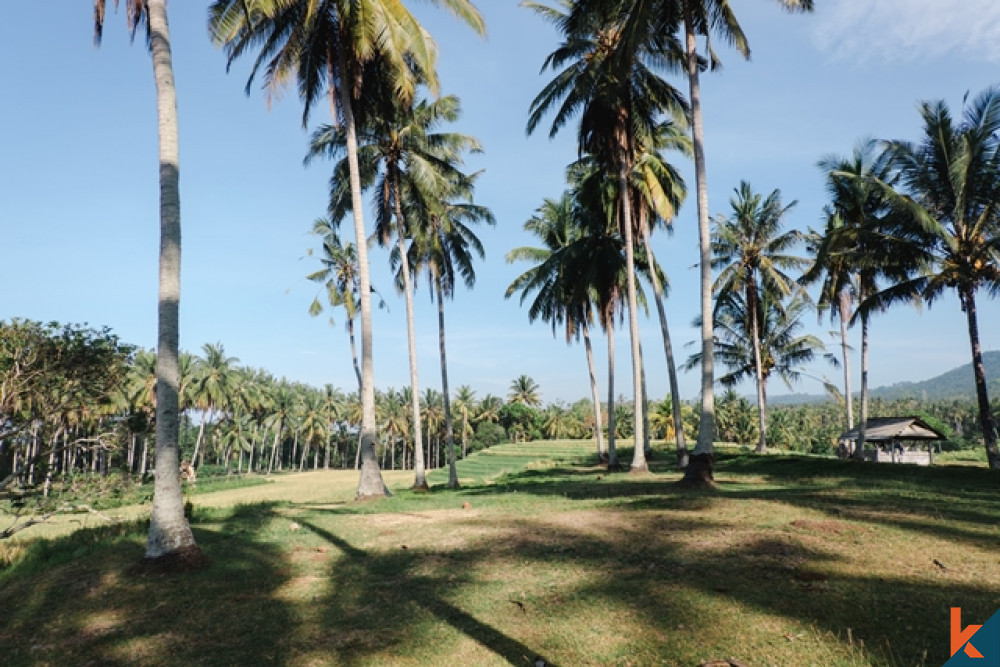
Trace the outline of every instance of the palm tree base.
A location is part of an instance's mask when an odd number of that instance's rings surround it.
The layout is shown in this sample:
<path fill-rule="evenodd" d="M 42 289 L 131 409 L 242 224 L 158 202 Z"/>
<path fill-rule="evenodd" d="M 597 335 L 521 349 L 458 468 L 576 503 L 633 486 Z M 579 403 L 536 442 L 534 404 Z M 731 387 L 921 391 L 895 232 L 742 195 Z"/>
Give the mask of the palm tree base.
<path fill-rule="evenodd" d="M 714 455 L 709 453 L 707 454 L 695 454 L 691 456 L 683 478 L 678 483 L 679 486 L 686 488 L 715 488 L 713 473 L 714 465 Z"/>
<path fill-rule="evenodd" d="M 426 481 L 419 484 L 415 483 L 411 488 L 411 490 L 419 492 L 429 492 L 430 488 Z"/>
<path fill-rule="evenodd" d="M 610 472 L 620 472 L 624 470 L 620 462 L 616 461 L 609 461 L 607 464 L 607 470 Z"/>
<path fill-rule="evenodd" d="M 197 545 L 190 545 L 162 555 L 157 557 L 144 557 L 133 571 L 138 575 L 159 574 L 178 574 L 200 570 L 206 568 L 210 565 L 210 560 Z"/>
<path fill-rule="evenodd" d="M 644 474 L 649 472 L 649 468 L 648 465 L 644 464 L 640 466 L 633 465 L 631 465 L 629 470 L 630 474 Z"/>

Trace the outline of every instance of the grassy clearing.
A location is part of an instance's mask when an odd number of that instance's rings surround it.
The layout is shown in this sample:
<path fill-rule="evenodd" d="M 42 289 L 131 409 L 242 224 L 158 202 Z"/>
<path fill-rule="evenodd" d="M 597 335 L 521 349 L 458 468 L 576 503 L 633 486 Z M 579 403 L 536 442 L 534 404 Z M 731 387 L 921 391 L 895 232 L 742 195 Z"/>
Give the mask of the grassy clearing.
<path fill-rule="evenodd" d="M 356 477 L 354 471 L 282 476 L 267 485 L 198 496 L 192 521 L 198 541 L 214 562 L 208 570 L 183 576 L 136 576 L 130 569 L 143 553 L 144 527 L 139 521 L 6 546 L 8 565 L 0 574 L 0 639 L 6 664 L 262 664 L 312 665 L 531 664 L 537 656 L 557 665 L 693 665 L 709 659 L 737 658 L 748 665 L 941 665 L 948 657 L 948 608 L 961 605 L 966 623 L 984 622 L 1000 605 L 1000 478 L 986 470 L 954 467 L 933 469 L 852 463 L 811 458 L 720 453 L 715 492 L 683 492 L 673 486 L 680 475 L 656 460 L 650 475 L 609 474 L 590 464 L 590 443 L 534 443 L 495 449 L 459 465 L 464 489 L 448 491 L 435 471 L 431 493 L 410 493 L 411 472 L 388 475 L 395 497 L 378 503 L 351 503 Z"/>

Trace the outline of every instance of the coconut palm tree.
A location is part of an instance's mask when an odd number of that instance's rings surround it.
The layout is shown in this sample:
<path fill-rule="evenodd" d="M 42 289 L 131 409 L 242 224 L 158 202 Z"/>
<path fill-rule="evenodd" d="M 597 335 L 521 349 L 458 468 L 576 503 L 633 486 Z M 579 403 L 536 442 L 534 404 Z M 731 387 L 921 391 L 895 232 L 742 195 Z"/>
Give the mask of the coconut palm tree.
<path fill-rule="evenodd" d="M 413 98 L 417 80 L 416 71 L 434 94 L 437 90 L 434 44 L 429 35 L 401 2 L 378 0 L 215 0 L 210 9 L 209 27 L 215 43 L 224 47 L 230 64 L 251 48 L 261 47 L 247 83 L 247 92 L 262 65 L 265 69 L 265 87 L 273 93 L 295 77 L 304 103 L 303 124 L 324 90 L 328 95 L 332 120 L 344 126 L 355 237 L 360 278 L 360 305 L 362 334 L 361 449 L 362 467 L 357 492 L 359 498 L 389 495 L 378 468 L 375 447 L 376 438 L 374 376 L 372 362 L 372 320 L 369 272 L 358 150 L 356 113 L 362 105 L 360 93 L 367 76 L 373 76 L 391 80 L 403 101 Z M 442 4 L 481 34 L 486 30 L 481 16 L 468 0 L 440 0 Z"/>
<path fill-rule="evenodd" d="M 195 405 L 202 413 L 202 417 L 191 465 L 197 467 L 199 451 L 203 442 L 206 423 L 211 422 L 217 410 L 224 409 L 232 401 L 234 390 L 234 366 L 239 362 L 239 358 L 226 356 L 223 344 L 220 342 L 214 345 L 206 343 L 202 348 L 205 355 L 197 364 L 193 384 L 193 394 Z"/>
<path fill-rule="evenodd" d="M 648 16 L 649 21 L 677 33 L 683 33 L 684 69 L 688 79 L 692 142 L 694 156 L 699 238 L 699 258 L 701 293 L 701 412 L 698 441 L 685 474 L 685 482 L 689 484 L 711 483 L 714 458 L 713 442 L 714 432 L 713 296 L 711 262 L 711 237 L 705 153 L 704 123 L 701 100 L 700 75 L 706 64 L 706 59 L 698 53 L 697 39 L 700 35 L 706 39 L 708 63 L 715 69 L 721 64 L 711 46 L 712 36 L 732 46 L 747 60 L 750 56 L 749 44 L 728 0 L 659 0 Z M 791 12 L 812 12 L 814 0 L 776 0 L 781 7 Z"/>
<path fill-rule="evenodd" d="M 581 153 L 590 153 L 606 172 L 616 176 L 619 199 L 615 214 L 625 250 L 626 282 L 634 393 L 638 402 L 642 396 L 642 375 L 637 310 L 638 306 L 633 238 L 635 221 L 628 185 L 636 155 L 636 138 L 650 135 L 658 117 L 665 112 L 679 116 L 687 109 L 679 93 L 649 67 L 648 63 L 663 63 L 662 54 L 668 41 L 660 26 L 637 20 L 637 13 L 624 11 L 622 1 L 590 4 L 589 11 L 577 12 L 568 4 L 564 13 L 532 2 L 527 4 L 555 22 L 563 34 L 563 42 L 546 60 L 543 68 L 562 69 L 532 102 L 527 131 L 532 132 L 550 110 L 557 107 L 549 135 L 553 136 L 575 115 L 581 116 L 577 142 Z M 647 468 L 642 447 L 636 447 L 631 469 L 639 472 Z M 642 410 L 635 410 L 634 430 L 637 443 L 643 440 Z"/>
<path fill-rule="evenodd" d="M 540 386 L 530 377 L 526 375 L 520 375 L 511 382 L 508 394 L 508 399 L 509 403 L 523 405 L 533 407 L 541 405 L 541 401 L 539 393 Z"/>
<path fill-rule="evenodd" d="M 903 231 L 916 239 L 917 265 L 924 268 L 916 277 L 897 283 L 871 298 L 873 304 L 881 306 L 912 298 L 914 291 L 930 305 L 948 290 L 955 290 L 967 321 L 980 421 L 990 468 L 1000 469 L 1000 452 L 997 445 L 997 429 L 990 405 L 980 343 L 976 294 L 982 289 L 992 296 L 1000 292 L 1000 126 L 1000 87 L 994 86 L 983 91 L 965 106 L 962 117 L 955 120 L 944 101 L 924 102 L 919 107 L 923 123 L 923 136 L 919 142 L 893 141 L 886 145 L 899 181 L 896 188 L 881 184 L 895 215 L 886 217 L 887 224 L 898 220 Z"/>
<path fill-rule="evenodd" d="M 469 225 L 483 221 L 493 226 L 496 220 L 489 209 L 471 202 L 477 174 L 467 177 L 454 169 L 442 169 L 449 177 L 441 181 L 435 189 L 416 187 L 410 189 L 411 220 L 418 220 L 416 241 L 411 246 L 414 270 L 426 267 L 438 308 L 439 350 L 441 368 L 445 434 L 449 463 L 449 488 L 458 488 L 450 394 L 448 384 L 444 306 L 445 296 L 453 298 L 456 281 L 460 278 L 470 290 L 475 283 L 474 257 L 485 258 L 483 245 Z M 442 155 L 442 162 L 455 161 L 458 155 Z"/>
<path fill-rule="evenodd" d="M 353 365 L 360 392 L 362 384 L 362 377 L 356 347 L 354 325 L 360 305 L 360 283 L 356 248 L 352 242 L 343 243 L 329 218 L 319 218 L 314 222 L 312 233 L 322 239 L 322 252 L 320 260 L 324 268 L 309 274 L 306 278 L 314 282 L 322 283 L 326 289 L 328 302 L 331 307 L 343 307 L 345 311 L 345 324 L 348 333 Z M 317 316 L 322 312 L 323 306 L 317 294 L 309 308 L 310 315 Z"/>
<path fill-rule="evenodd" d="M 471 422 L 471 418 L 477 407 L 477 403 L 475 397 L 475 391 L 468 385 L 460 385 L 456 390 L 456 392 L 453 404 L 455 408 L 461 416 L 462 424 L 461 428 L 462 450 L 463 459 L 467 458 L 468 448 L 468 436 L 472 434 Z"/>
<path fill-rule="evenodd" d="M 803 366 L 824 350 L 823 343 L 813 335 L 800 335 L 802 315 L 812 306 L 802 293 L 795 293 L 786 304 L 779 303 L 781 297 L 778 293 L 764 290 L 755 299 L 756 314 L 751 313 L 743 291 L 729 291 L 722 293 L 717 302 L 715 317 L 717 336 L 714 352 L 716 357 L 730 371 L 718 379 L 723 386 L 731 388 L 751 376 L 758 384 L 758 410 L 757 431 L 758 443 L 766 440 L 762 431 L 766 425 L 767 381 L 776 373 L 789 388 L 800 376 Z M 692 369 L 701 362 L 700 352 L 689 358 L 685 368 Z"/>
<path fill-rule="evenodd" d="M 859 436 L 854 452 L 855 458 L 862 458 L 865 445 L 866 425 L 869 415 L 869 332 L 871 314 L 885 306 L 857 309 L 851 314 L 851 299 L 858 303 L 865 302 L 880 290 L 882 284 L 898 284 L 906 281 L 915 266 L 914 244 L 899 236 L 900 229 L 888 234 L 890 211 L 884 187 L 880 185 L 894 182 L 889 156 L 873 139 L 858 142 L 849 158 L 829 154 L 818 165 L 826 173 L 827 187 L 831 202 L 827 208 L 827 224 L 823 235 L 815 244 L 816 261 L 803 275 L 802 282 L 806 284 L 818 281 L 824 275 L 820 296 L 821 309 L 836 299 L 840 318 L 861 321 L 861 376 Z M 842 346 L 846 346 L 846 328 L 842 327 Z M 916 293 L 911 291 L 909 297 L 917 297 Z"/>
<path fill-rule="evenodd" d="M 435 217 L 428 211 L 431 202 L 437 204 L 448 198 L 444 193 L 468 181 L 458 169 L 464 151 L 481 152 L 481 147 L 473 137 L 457 133 L 436 131 L 440 124 L 457 120 L 461 109 L 458 99 L 452 96 L 411 105 L 394 98 L 393 91 L 372 94 L 393 97 L 394 102 L 381 105 L 382 113 L 366 115 L 363 123 L 359 125 L 359 157 L 363 173 L 362 187 L 375 186 L 377 223 L 375 235 L 381 244 L 388 245 L 394 235 L 398 245 L 391 258 L 401 266 L 397 276 L 405 296 L 411 385 L 415 399 L 412 407 L 417 435 L 414 489 L 427 489 L 420 443 L 419 406 L 416 400 L 419 390 L 414 317 L 412 275 L 423 251 L 418 249 L 417 237 L 434 235 L 420 230 Z M 326 125 L 313 134 L 310 156 L 325 154 L 334 158 L 343 153 L 345 138 L 342 130 Z M 351 203 L 335 201 L 347 194 L 338 184 L 344 181 L 335 175 L 348 172 L 344 160 L 336 166 L 331 196 L 333 210 L 348 211 Z M 413 239 L 408 250 L 406 242 L 409 238 Z M 462 189 L 471 191 L 471 183 Z"/>
<path fill-rule="evenodd" d="M 522 305 L 531 293 L 537 294 L 529 309 L 529 320 L 533 321 L 539 317 L 551 322 L 554 336 L 558 325 L 564 324 L 567 342 L 582 336 L 584 342 L 595 418 L 595 434 L 599 459 L 606 458 L 599 396 L 590 335 L 594 306 L 590 298 L 593 294 L 585 290 L 575 292 L 569 282 L 568 276 L 577 272 L 564 263 L 570 257 L 580 257 L 564 252 L 573 244 L 580 239 L 584 232 L 579 217 L 574 191 L 568 190 L 557 200 L 546 199 L 524 226 L 525 230 L 532 232 L 540 238 L 545 247 L 521 247 L 511 250 L 505 258 L 508 263 L 521 260 L 535 262 L 535 266 L 522 274 L 510 284 L 504 298 L 509 298 L 520 289 Z"/>
<path fill-rule="evenodd" d="M 712 241 L 712 268 L 721 270 L 713 287 L 719 297 L 715 310 L 728 306 L 727 296 L 739 294 L 745 304 L 747 335 L 753 352 L 755 381 L 757 388 L 759 412 L 759 440 L 756 450 L 759 454 L 766 451 L 765 396 L 764 362 L 761 353 L 761 323 L 757 321 L 758 313 L 763 312 L 758 304 L 766 298 L 774 308 L 781 309 L 783 300 L 795 293 L 803 293 L 800 286 L 786 271 L 806 267 L 808 260 L 787 253 L 805 237 L 796 230 L 782 232 L 784 217 L 797 202 L 782 205 L 780 190 L 774 190 L 766 197 L 754 192 L 748 182 L 742 181 L 730 202 L 732 210 L 730 218 L 718 217 Z"/>
<path fill-rule="evenodd" d="M 152 59 L 158 124 L 159 152 L 160 231 L 156 405 L 156 471 L 152 510 L 145 559 L 163 559 L 186 553 L 186 563 L 197 563 L 200 559 L 200 553 L 184 513 L 180 482 L 178 371 L 179 341 L 180 247 L 179 148 L 176 93 L 167 16 L 166 0 L 127 0 L 127 25 L 133 36 L 140 25 L 145 27 Z M 102 40 L 107 0 L 94 0 L 94 30 L 96 44 Z"/>

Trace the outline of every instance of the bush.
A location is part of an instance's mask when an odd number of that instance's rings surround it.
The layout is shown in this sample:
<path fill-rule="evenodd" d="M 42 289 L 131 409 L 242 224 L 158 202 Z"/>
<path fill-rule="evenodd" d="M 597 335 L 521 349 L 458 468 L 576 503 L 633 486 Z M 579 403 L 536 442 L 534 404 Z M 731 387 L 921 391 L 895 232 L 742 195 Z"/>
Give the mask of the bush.
<path fill-rule="evenodd" d="M 476 451 L 497 445 L 508 441 L 506 433 L 503 427 L 498 424 L 490 422 L 482 422 L 476 428 L 475 433 L 469 442 L 469 451 Z"/>

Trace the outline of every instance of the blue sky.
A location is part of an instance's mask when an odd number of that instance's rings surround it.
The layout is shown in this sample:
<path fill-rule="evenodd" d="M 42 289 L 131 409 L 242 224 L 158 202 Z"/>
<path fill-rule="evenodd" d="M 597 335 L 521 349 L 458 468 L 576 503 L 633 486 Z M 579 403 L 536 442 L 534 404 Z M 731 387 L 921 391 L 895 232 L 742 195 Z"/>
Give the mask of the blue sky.
<path fill-rule="evenodd" d="M 0 112 L 0 320 L 15 317 L 108 325 L 125 340 L 151 348 L 155 343 L 158 223 L 155 113 L 151 66 L 141 40 L 130 47 L 122 14 L 110 17 L 101 49 L 91 46 L 91 2 L 77 1 L 53 11 L 51 3 L 12 3 L 0 25 L 0 76 L 6 90 Z M 799 200 L 787 221 L 794 227 L 820 226 L 825 194 L 816 161 L 828 153 L 848 154 L 859 137 L 918 139 L 917 101 L 943 98 L 957 111 L 966 90 L 974 94 L 1000 80 L 1000 5 L 992 0 L 819 0 L 816 14 L 787 16 L 765 0 L 732 0 L 754 51 L 751 63 L 722 48 L 725 70 L 703 78 L 711 214 L 726 213 L 733 188 L 744 178 L 762 193 L 780 188 L 786 201 Z M 300 103 L 292 90 L 269 108 L 258 89 L 244 96 L 246 61 L 227 75 L 224 56 L 209 43 L 205 27 L 207 1 L 175 0 L 169 5 L 180 113 L 183 246 L 181 347 L 193 351 L 218 340 L 240 361 L 298 381 L 352 388 L 354 381 L 341 313 L 334 326 L 305 312 L 316 291 L 303 277 L 318 266 L 305 252 L 315 244 L 307 230 L 325 208 L 329 164 L 302 165 L 309 132 L 302 128 Z M 539 382 L 544 400 L 574 400 L 589 395 L 583 346 L 568 346 L 543 323 L 530 324 L 516 300 L 504 301 L 505 288 L 526 266 L 505 264 L 504 256 L 512 247 L 535 244 L 521 227 L 545 197 L 557 197 L 564 188 L 564 166 L 575 157 L 573 128 L 551 142 L 543 130 L 528 138 L 524 130 L 529 103 L 552 74 L 538 70 L 558 39 L 551 27 L 512 0 L 480 1 L 490 34 L 484 41 L 426 2 L 409 3 L 439 43 L 442 92 L 461 97 L 465 114 L 454 129 L 478 136 L 486 150 L 468 166 L 484 169 L 476 201 L 492 208 L 498 225 L 480 231 L 488 252 L 475 291 L 460 290 L 447 305 L 450 385 L 470 384 L 480 394 L 505 394 L 512 378 L 523 373 Z M 953 297 L 921 312 L 901 307 L 873 321 L 871 382 L 874 386 L 929 377 L 970 360 L 966 321 Z M 698 307 L 696 215 L 692 196 L 675 221 L 675 234 L 654 236 L 654 247 L 673 282 L 668 312 L 678 356 L 687 357 Z M 408 382 L 403 301 L 392 290 L 386 250 L 372 252 L 373 280 L 389 306 L 375 315 L 375 371 L 378 387 L 401 386 Z M 435 314 L 423 279 L 417 292 L 417 327 L 421 384 L 440 388 Z M 668 388 L 656 316 L 641 323 L 651 397 L 661 398 Z M 1000 309 L 983 295 L 979 306 L 983 348 L 997 350 Z M 619 334 L 617 387 L 630 396 L 627 339 Z M 829 322 L 808 318 L 807 325 L 833 348 Z M 681 375 L 682 396 L 694 398 L 699 380 L 694 372 Z M 594 340 L 602 388 L 607 360 L 602 336 Z M 795 391 L 820 393 L 820 383 L 804 378 Z M 840 371 L 817 363 L 811 373 L 839 378 Z M 678 163 L 693 192 L 693 168 L 683 159 Z M 329 121 L 324 108 L 316 109 L 309 128 Z"/>

